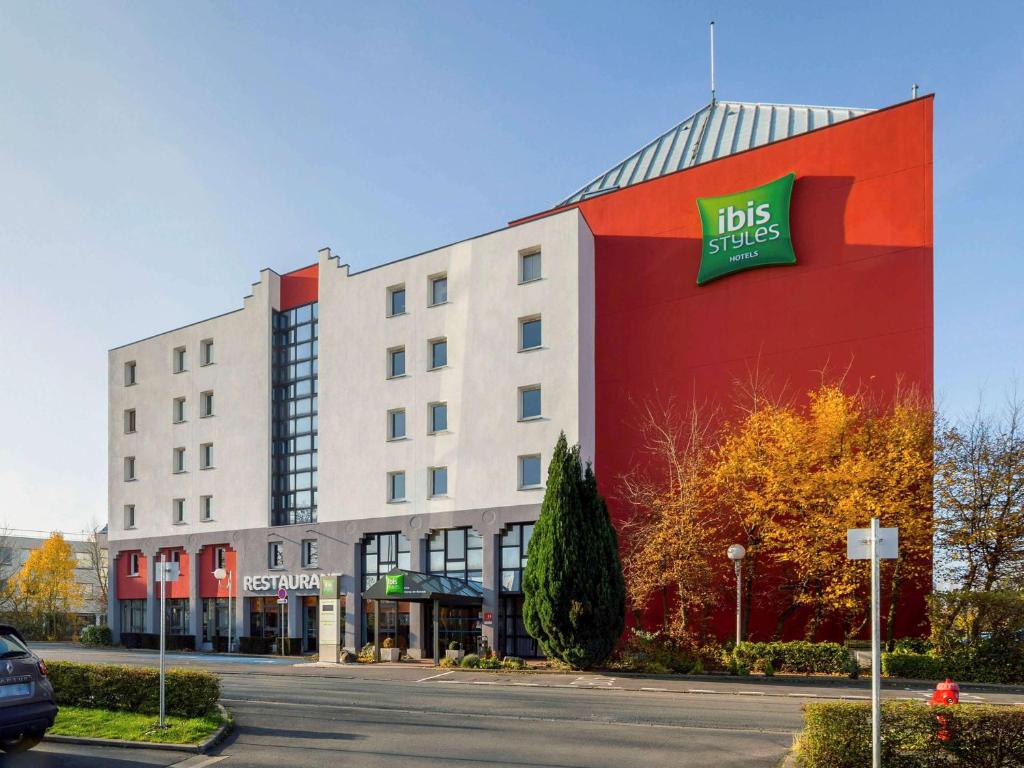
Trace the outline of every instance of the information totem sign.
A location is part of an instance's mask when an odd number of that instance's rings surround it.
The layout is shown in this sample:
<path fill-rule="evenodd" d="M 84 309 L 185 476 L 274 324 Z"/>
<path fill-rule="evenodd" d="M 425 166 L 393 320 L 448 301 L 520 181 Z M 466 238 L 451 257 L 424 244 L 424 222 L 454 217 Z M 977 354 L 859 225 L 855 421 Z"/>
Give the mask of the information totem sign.
<path fill-rule="evenodd" d="M 342 635 L 343 630 L 338 586 L 339 576 L 334 575 L 320 577 L 319 614 L 319 661 L 338 662 L 343 640 Z"/>

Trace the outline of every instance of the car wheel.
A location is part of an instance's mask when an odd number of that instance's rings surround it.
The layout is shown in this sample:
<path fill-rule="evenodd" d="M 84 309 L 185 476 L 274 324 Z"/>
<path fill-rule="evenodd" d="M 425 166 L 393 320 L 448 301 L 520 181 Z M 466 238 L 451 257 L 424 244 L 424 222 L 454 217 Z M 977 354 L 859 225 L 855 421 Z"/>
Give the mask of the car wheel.
<path fill-rule="evenodd" d="M 26 751 L 31 749 L 39 744 L 43 737 L 44 733 L 35 731 L 28 731 L 13 739 L 6 739 L 0 740 L 0 750 L 6 753 L 17 753 Z"/>

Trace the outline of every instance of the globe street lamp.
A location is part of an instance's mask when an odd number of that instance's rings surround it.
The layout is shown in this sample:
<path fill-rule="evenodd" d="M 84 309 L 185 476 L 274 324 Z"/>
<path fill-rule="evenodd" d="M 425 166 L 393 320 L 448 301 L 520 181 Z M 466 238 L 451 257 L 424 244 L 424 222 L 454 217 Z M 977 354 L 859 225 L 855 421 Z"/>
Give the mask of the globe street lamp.
<path fill-rule="evenodd" d="M 742 561 L 745 556 L 746 552 L 745 548 L 739 544 L 733 544 L 728 547 L 727 554 L 729 558 L 734 564 L 736 576 L 736 645 L 739 646 L 741 639 L 741 620 L 742 610 L 741 606 L 742 588 L 741 574 L 742 566 Z"/>

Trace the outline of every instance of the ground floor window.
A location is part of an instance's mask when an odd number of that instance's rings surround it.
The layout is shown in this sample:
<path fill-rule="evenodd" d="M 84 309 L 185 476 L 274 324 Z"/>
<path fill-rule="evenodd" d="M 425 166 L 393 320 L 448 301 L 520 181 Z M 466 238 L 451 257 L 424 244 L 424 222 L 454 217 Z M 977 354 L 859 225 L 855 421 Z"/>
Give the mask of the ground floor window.
<path fill-rule="evenodd" d="M 202 602 L 202 621 L 203 641 L 213 643 L 217 637 L 227 638 L 229 626 L 228 598 L 204 598 Z"/>
<path fill-rule="evenodd" d="M 537 643 L 527 632 L 522 617 L 524 599 L 522 595 L 502 596 L 500 603 L 499 646 L 504 656 L 517 656 L 522 658 L 535 657 L 539 655 Z"/>
<path fill-rule="evenodd" d="M 458 642 L 462 650 L 468 653 L 478 653 L 482 627 L 481 622 L 481 609 L 477 606 L 450 606 L 440 605 L 439 610 L 439 621 L 438 634 L 441 656 L 452 641 Z M 432 633 L 428 633 L 428 637 L 432 638 Z"/>
<path fill-rule="evenodd" d="M 288 624 L 288 604 L 277 604 L 277 597 L 255 597 L 249 599 L 250 637 L 275 638 L 286 633 Z"/>
<path fill-rule="evenodd" d="M 319 599 L 314 596 L 303 596 L 301 602 L 303 629 L 303 651 L 312 653 L 318 651 L 319 609 Z"/>
<path fill-rule="evenodd" d="M 406 651 L 409 647 L 410 613 L 410 604 L 406 602 L 386 601 L 379 601 L 381 625 L 380 632 L 380 639 L 382 646 L 385 639 L 390 637 L 395 647 Z M 364 604 L 365 617 L 362 644 L 372 643 L 375 637 L 374 616 L 374 601 L 367 600 Z"/>
<path fill-rule="evenodd" d="M 166 633 L 169 635 L 185 635 L 190 634 L 189 607 L 189 599 L 186 598 L 182 599 L 167 599 L 165 619 L 166 625 Z"/>
<path fill-rule="evenodd" d="M 145 616 L 146 600 L 142 599 L 134 600 L 120 600 L 121 620 L 120 632 L 140 633 L 145 631 Z"/>

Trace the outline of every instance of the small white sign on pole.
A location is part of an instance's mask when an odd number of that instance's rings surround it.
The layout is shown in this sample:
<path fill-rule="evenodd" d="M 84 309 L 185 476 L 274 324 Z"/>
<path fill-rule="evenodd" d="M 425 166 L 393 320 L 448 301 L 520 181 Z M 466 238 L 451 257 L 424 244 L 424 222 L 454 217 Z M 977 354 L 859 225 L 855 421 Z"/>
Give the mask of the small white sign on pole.
<path fill-rule="evenodd" d="M 877 516 L 871 519 L 871 527 L 867 529 L 847 529 L 847 558 L 853 560 L 871 560 L 871 603 L 870 607 L 872 658 L 872 768 L 881 768 L 881 748 L 880 641 L 880 559 L 896 559 L 898 555 L 898 528 L 880 528 Z"/>
<path fill-rule="evenodd" d="M 864 529 L 847 529 L 847 558 L 853 560 L 871 560 L 871 545 L 872 531 L 869 527 Z M 898 528 L 878 528 L 877 555 L 879 559 L 896 559 L 898 555 Z"/>
<path fill-rule="evenodd" d="M 168 562 L 161 561 L 156 563 L 156 582 L 176 582 L 180 575 L 180 564 L 172 561 Z"/>

